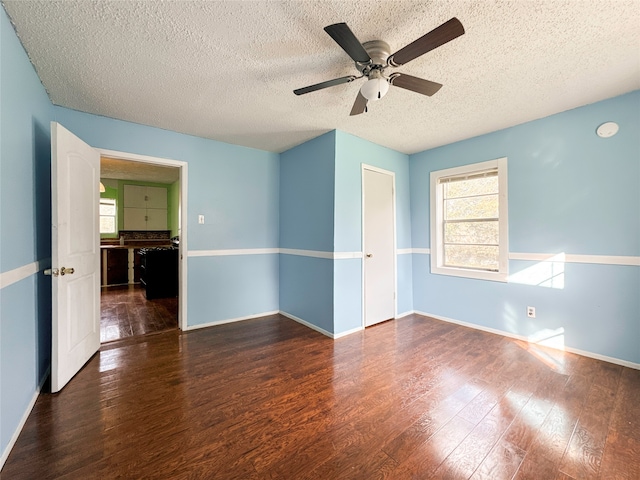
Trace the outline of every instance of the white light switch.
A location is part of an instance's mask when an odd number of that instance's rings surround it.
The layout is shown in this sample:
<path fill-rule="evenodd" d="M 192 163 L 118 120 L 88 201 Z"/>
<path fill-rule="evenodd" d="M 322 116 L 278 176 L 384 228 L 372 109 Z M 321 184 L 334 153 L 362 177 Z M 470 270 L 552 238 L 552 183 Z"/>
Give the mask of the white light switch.
<path fill-rule="evenodd" d="M 205 219 L 204 215 L 198 215 L 198 222 L 199 224 L 203 224 L 205 223 Z"/>

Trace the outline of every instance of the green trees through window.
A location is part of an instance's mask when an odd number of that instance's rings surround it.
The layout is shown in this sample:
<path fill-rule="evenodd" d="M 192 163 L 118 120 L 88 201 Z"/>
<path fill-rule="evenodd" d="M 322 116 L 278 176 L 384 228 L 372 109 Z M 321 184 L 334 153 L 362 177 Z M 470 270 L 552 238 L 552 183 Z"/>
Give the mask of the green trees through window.
<path fill-rule="evenodd" d="M 444 265 L 458 267 L 482 269 L 498 272 L 499 246 L 499 189 L 497 171 L 473 178 L 445 178 L 441 180 L 443 190 L 444 214 L 443 242 L 444 246 Z"/>

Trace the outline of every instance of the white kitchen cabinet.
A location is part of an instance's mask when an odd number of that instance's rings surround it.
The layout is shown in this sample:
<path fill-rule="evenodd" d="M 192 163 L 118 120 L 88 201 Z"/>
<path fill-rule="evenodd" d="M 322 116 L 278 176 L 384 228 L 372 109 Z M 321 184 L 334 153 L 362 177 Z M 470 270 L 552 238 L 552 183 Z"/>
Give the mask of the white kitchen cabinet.
<path fill-rule="evenodd" d="M 163 187 L 151 187 L 132 185 L 124 185 L 124 230 L 167 230 L 167 189 Z"/>
<path fill-rule="evenodd" d="M 167 230 L 167 209 L 153 208 L 148 208 L 146 211 L 146 230 Z"/>
<path fill-rule="evenodd" d="M 167 209 L 167 188 L 161 187 L 147 187 L 146 198 L 146 209 Z"/>
<path fill-rule="evenodd" d="M 124 207 L 124 230 L 147 230 L 147 212 L 146 208 L 132 208 Z"/>
<path fill-rule="evenodd" d="M 132 185 L 124 185 L 124 207 L 127 208 L 167 209 L 167 188 L 163 187 L 156 187 Z"/>
<path fill-rule="evenodd" d="M 124 193 L 123 204 L 125 208 L 140 208 L 147 209 L 147 199 L 146 201 L 148 187 L 144 186 L 132 185 L 124 185 Z"/>

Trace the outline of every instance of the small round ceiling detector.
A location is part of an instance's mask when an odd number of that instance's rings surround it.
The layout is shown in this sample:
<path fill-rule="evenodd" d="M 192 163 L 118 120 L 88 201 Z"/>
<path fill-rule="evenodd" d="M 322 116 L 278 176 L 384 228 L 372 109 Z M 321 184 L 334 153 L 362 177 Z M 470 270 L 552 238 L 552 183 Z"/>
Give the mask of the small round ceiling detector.
<path fill-rule="evenodd" d="M 606 122 L 599 126 L 596 131 L 597 135 L 603 138 L 607 138 L 611 137 L 617 133 L 619 129 L 618 123 L 613 122 Z"/>

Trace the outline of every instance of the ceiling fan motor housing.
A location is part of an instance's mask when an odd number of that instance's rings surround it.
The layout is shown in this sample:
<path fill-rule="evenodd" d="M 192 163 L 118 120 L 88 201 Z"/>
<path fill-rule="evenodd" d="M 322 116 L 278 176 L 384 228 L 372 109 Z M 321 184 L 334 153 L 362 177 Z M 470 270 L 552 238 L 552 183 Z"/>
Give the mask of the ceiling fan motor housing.
<path fill-rule="evenodd" d="M 384 70 L 388 65 L 387 60 L 391 53 L 389 45 L 385 42 L 380 40 L 374 40 L 362 44 L 372 60 L 371 63 L 363 64 L 355 61 L 356 68 L 364 75 L 367 77 L 372 70 Z"/>

